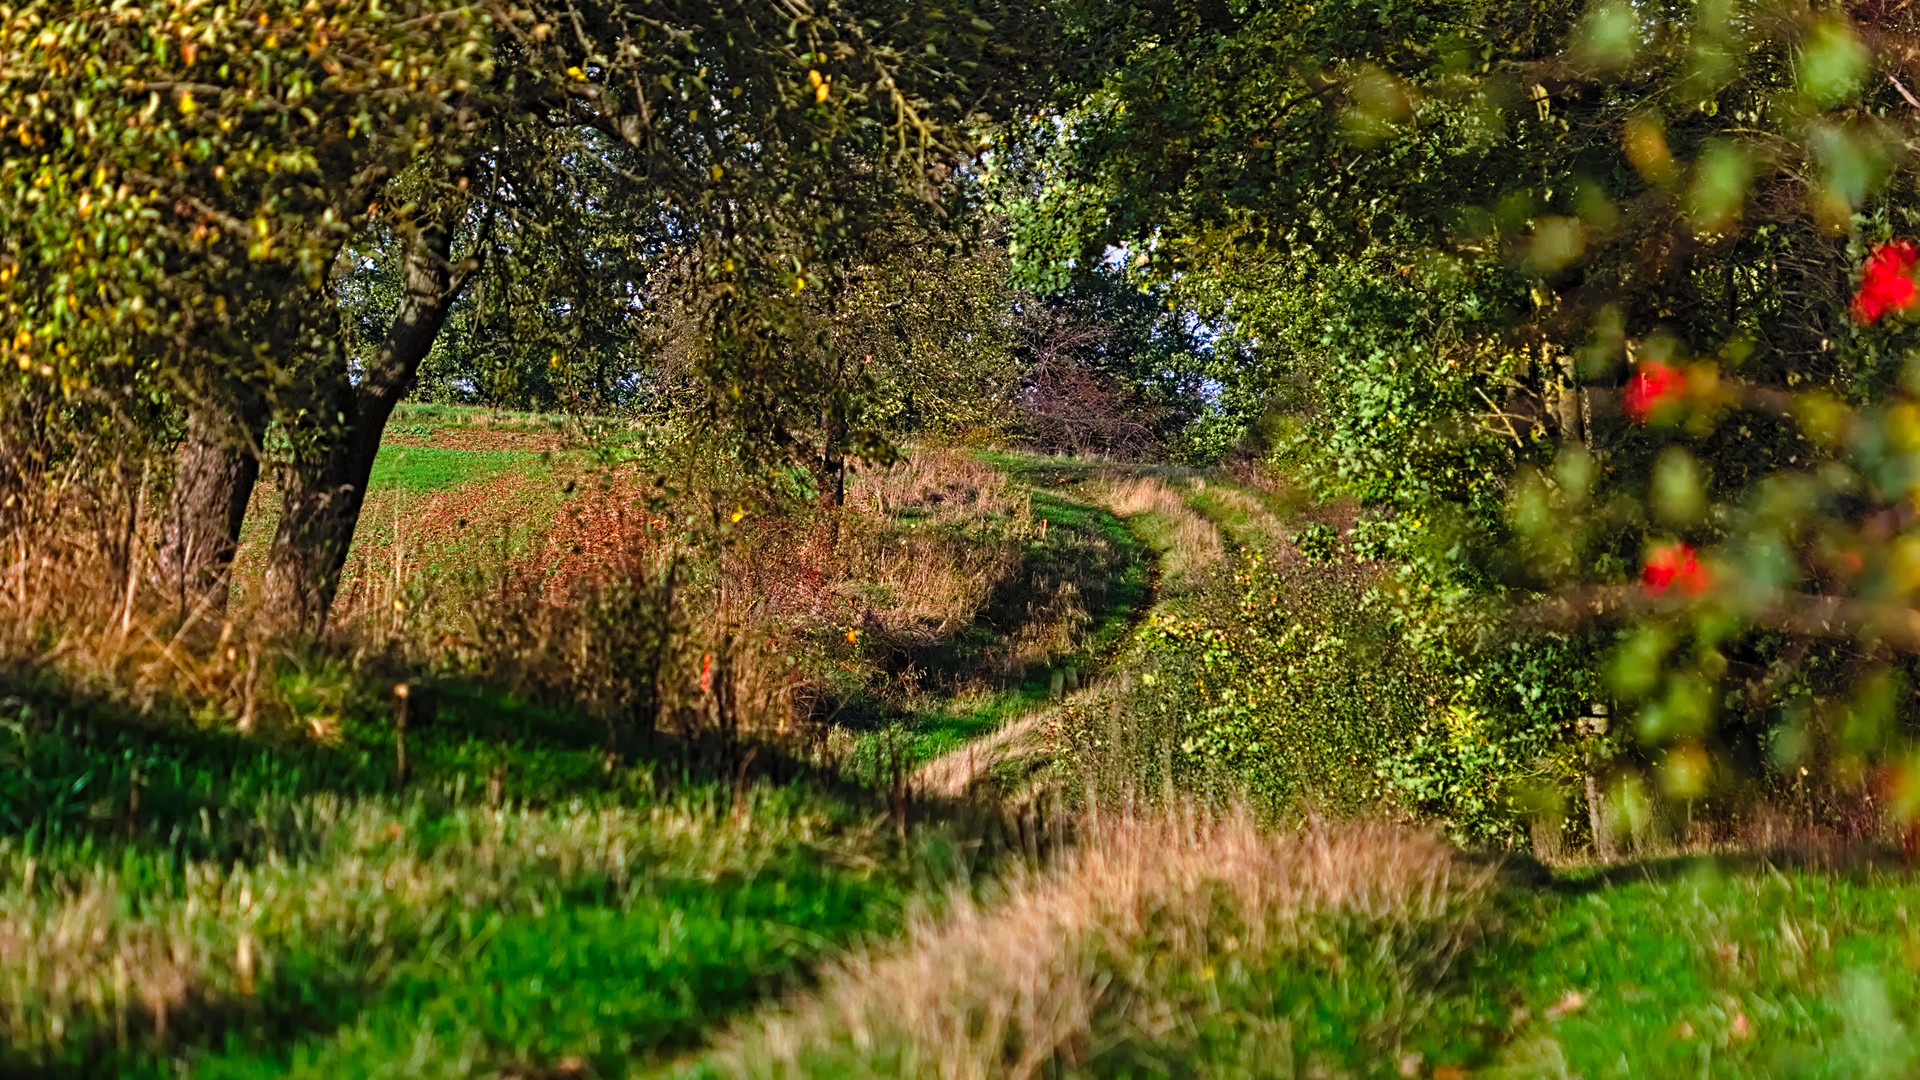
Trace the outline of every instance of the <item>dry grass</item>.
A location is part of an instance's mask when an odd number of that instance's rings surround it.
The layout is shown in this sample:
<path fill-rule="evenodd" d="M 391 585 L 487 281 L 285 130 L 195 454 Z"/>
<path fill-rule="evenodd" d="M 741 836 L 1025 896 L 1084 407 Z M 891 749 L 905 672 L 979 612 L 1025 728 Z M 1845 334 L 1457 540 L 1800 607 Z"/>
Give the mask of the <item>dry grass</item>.
<path fill-rule="evenodd" d="M 563 701 L 621 726 L 784 731 L 819 698 L 848 692 L 847 679 L 883 680 L 882 660 L 932 649 L 970 625 L 1017 570 L 1034 525 L 1026 492 L 1002 473 L 962 454 L 930 449 L 893 468 L 857 473 L 844 511 L 750 511 L 736 523 L 698 482 L 665 508 L 642 466 L 599 467 L 572 455 L 431 491 L 383 489 L 369 498 L 323 647 L 358 666 L 472 673 L 542 699 Z M 142 709 L 187 709 L 199 724 L 334 734 L 337 718 L 305 717 L 276 694 L 274 674 L 310 645 L 285 638 L 253 610 L 275 491 L 270 479 L 257 488 L 227 607 L 179 602 L 156 564 L 163 483 L 139 470 L 93 462 L 61 484 L 23 485 L 0 518 L 0 659 Z M 519 444 L 551 435 L 452 430 Z"/>
<path fill-rule="evenodd" d="M 1220 531 L 1210 520 L 1193 510 L 1177 490 L 1157 477 L 1140 476 L 1129 479 L 1108 480 L 1094 487 L 1091 492 L 1096 500 L 1121 517 L 1131 518 L 1149 514 L 1158 516 L 1164 524 L 1162 535 L 1155 537 L 1165 549 L 1162 562 L 1162 585 L 1184 588 L 1196 588 L 1226 559 Z"/>
<path fill-rule="evenodd" d="M 892 1075 L 964 1080 L 1080 1075 L 1096 1058 L 1159 1046 L 1179 1061 L 1178 1045 L 1225 1005 L 1215 989 L 1231 963 L 1259 978 L 1289 962 L 1324 971 L 1345 930 L 1358 929 L 1362 946 L 1340 964 L 1386 962 L 1382 977 L 1399 981 L 1368 1035 L 1388 1049 L 1428 1003 L 1424 992 L 1487 927 L 1494 872 L 1467 863 L 1434 836 L 1381 826 L 1351 826 L 1295 833 L 1265 833 L 1243 814 L 1214 817 L 1188 813 L 1167 818 L 1106 817 L 1089 824 L 1080 842 L 1048 871 L 1015 877 L 995 904 L 957 896 L 945 915 L 922 917 L 900 951 L 855 957 L 830 975 L 819 994 L 735 1033 L 722 1050 L 722 1067 L 733 1075 L 759 1077 Z M 1251 1043 L 1236 1052 L 1268 1067 L 1293 1055 L 1288 1019 L 1255 1011 L 1230 1021 Z"/>
<path fill-rule="evenodd" d="M 888 632 L 908 638 L 946 635 L 972 622 L 997 586 L 1018 568 L 1021 542 L 1031 535 L 1033 525 L 1029 495 L 1001 472 L 958 452 L 931 449 L 918 451 L 898 466 L 859 474 L 850 488 L 839 553 L 849 578 L 877 585 L 873 616 Z"/>
<path fill-rule="evenodd" d="M 1004 764 L 1043 755 L 1047 748 L 1045 737 L 1051 724 L 1057 723 L 1060 709 L 1053 707 L 1026 713 L 1004 724 L 987 736 L 973 740 L 925 763 L 914 772 L 909 784 L 914 793 L 939 799 L 956 800 L 977 796 L 996 770 Z M 1017 795 L 1015 801 L 1030 800 L 1036 793 L 1031 790 Z"/>
<path fill-rule="evenodd" d="M 66 681 L 79 695 L 108 694 L 145 713 L 168 701 L 191 698 L 196 721 L 230 723 L 249 730 L 270 710 L 264 699 L 267 640 L 208 604 L 178 601 L 156 562 L 160 537 L 154 481 L 149 471 L 121 460 L 103 462 L 96 451 L 82 447 L 59 479 L 0 468 L 0 507 L 0 670 L 47 672 Z M 15 466 L 16 459 L 0 453 L 0 466 Z"/>
<path fill-rule="evenodd" d="M 1243 540 L 1267 550 L 1286 547 L 1289 534 L 1288 526 L 1255 495 L 1245 490 L 1224 484 L 1207 485 L 1203 490 L 1206 497 L 1222 505 L 1233 519 L 1236 532 L 1241 533 Z"/>

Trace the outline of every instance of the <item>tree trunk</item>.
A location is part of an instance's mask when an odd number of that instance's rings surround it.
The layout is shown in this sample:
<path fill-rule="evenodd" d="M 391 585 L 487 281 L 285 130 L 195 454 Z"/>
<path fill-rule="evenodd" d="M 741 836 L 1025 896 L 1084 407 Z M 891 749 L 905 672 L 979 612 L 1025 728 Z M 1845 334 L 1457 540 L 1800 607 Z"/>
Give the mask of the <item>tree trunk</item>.
<path fill-rule="evenodd" d="M 1587 442 L 1583 420 L 1583 390 L 1578 381 L 1575 356 L 1567 355 L 1560 358 L 1553 373 L 1554 381 L 1554 405 L 1555 417 L 1562 441 L 1566 444 L 1583 443 Z"/>
<path fill-rule="evenodd" d="M 176 451 L 176 473 L 171 499 L 162 527 L 161 564 L 164 581 L 174 590 L 181 610 L 204 600 L 223 608 L 229 591 L 229 572 L 243 520 L 259 475 L 259 451 L 266 420 L 265 404 L 256 394 L 241 394 L 237 399 L 221 402 L 205 399 L 195 401 L 188 409 L 186 436 Z"/>
<path fill-rule="evenodd" d="M 356 528 L 375 458 L 391 412 L 412 386 L 419 365 L 431 348 L 466 277 L 455 275 L 450 261 L 452 232 L 457 213 L 450 208 L 436 219 L 418 224 L 407 237 L 402 264 L 403 294 L 390 334 L 356 385 L 350 379 L 344 349 L 336 344 L 326 361 L 332 385 L 308 430 L 293 432 L 294 456 L 285 473 L 282 514 L 270 557 L 267 584 L 268 601 L 290 622 L 309 629 L 323 630 Z"/>

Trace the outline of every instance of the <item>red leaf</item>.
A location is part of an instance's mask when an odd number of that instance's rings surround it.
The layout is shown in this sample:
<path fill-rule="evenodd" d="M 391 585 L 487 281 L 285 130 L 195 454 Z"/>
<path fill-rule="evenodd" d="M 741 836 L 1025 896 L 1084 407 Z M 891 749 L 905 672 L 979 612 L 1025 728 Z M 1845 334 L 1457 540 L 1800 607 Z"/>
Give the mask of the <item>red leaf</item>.
<path fill-rule="evenodd" d="M 1889 311 L 1907 311 L 1920 297 L 1920 286 L 1916 286 L 1912 273 L 1920 258 L 1920 250 L 1911 240 L 1901 239 L 1877 246 L 1865 262 L 1860 288 L 1852 302 L 1850 310 L 1857 322 L 1872 324 Z"/>

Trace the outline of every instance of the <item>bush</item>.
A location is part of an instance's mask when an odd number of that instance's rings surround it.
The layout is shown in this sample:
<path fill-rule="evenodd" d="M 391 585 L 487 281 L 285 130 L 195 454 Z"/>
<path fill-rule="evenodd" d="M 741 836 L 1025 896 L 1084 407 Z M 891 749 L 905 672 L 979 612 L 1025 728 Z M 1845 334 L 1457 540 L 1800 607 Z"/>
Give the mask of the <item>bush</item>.
<path fill-rule="evenodd" d="M 1311 562 L 1320 563 L 1330 562 L 1337 554 L 1339 539 L 1338 531 L 1326 524 L 1317 522 L 1303 525 L 1291 537 L 1292 544 Z"/>
<path fill-rule="evenodd" d="M 1075 760 L 1105 799 L 1170 790 L 1244 798 L 1265 811 L 1288 817 L 1315 809 L 1345 814 L 1380 807 L 1393 794 L 1379 777 L 1380 764 L 1427 720 L 1437 691 L 1430 676 L 1419 669 L 1391 626 L 1366 604 L 1369 570 L 1354 565 L 1323 571 L 1291 558 L 1276 561 L 1244 553 L 1229 575 L 1221 575 L 1180 612 L 1159 612 L 1142 628 L 1135 651 L 1125 664 L 1130 685 L 1124 724 L 1109 722 L 1115 704 L 1082 702 L 1067 729 Z"/>

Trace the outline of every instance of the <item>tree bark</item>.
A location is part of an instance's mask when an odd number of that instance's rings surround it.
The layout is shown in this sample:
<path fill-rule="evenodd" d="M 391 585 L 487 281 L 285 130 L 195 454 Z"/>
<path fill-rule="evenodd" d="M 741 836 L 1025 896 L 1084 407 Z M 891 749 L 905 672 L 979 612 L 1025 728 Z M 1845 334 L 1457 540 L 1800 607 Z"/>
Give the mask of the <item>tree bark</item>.
<path fill-rule="evenodd" d="M 336 341 L 325 365 L 330 369 L 331 391 L 322 397 L 304 431 L 294 431 L 294 455 L 285 473 L 281 520 L 271 547 L 266 595 L 283 618 L 306 629 L 324 629 L 357 525 L 375 458 L 391 412 L 412 386 L 419 365 L 431 348 L 466 278 L 455 275 L 450 256 L 457 210 L 450 208 L 411 229 L 402 263 L 403 296 L 389 336 L 356 385 L 350 378 L 344 349 Z"/>
<path fill-rule="evenodd" d="M 1583 418 L 1583 389 L 1579 383 L 1574 356 L 1565 355 L 1553 366 L 1555 419 L 1563 442 L 1567 444 L 1584 444 L 1587 440 Z"/>
<path fill-rule="evenodd" d="M 161 567 L 164 581 L 175 591 L 180 609 L 205 601 L 219 608 L 225 605 L 230 585 L 229 572 L 245 515 L 260 473 L 259 451 L 267 415 L 264 401 L 256 394 L 242 393 L 223 402 L 202 398 L 188 407 L 186 436 L 176 451 L 176 473 L 170 503 L 162 526 Z"/>

